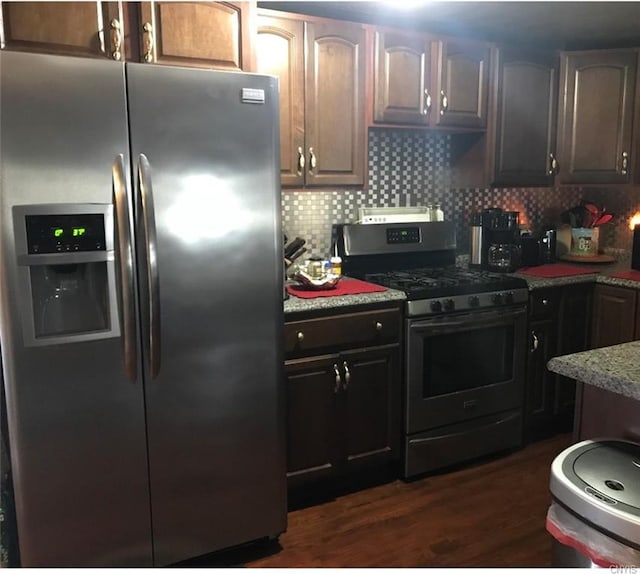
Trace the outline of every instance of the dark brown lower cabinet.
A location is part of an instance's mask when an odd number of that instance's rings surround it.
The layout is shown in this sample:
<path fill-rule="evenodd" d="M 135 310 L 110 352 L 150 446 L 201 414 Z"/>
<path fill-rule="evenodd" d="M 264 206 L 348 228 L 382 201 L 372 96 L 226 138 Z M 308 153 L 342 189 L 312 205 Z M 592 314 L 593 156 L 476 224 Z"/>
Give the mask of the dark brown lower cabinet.
<path fill-rule="evenodd" d="M 287 474 L 290 487 L 319 483 L 326 479 L 336 479 L 354 475 L 361 471 L 393 466 L 400 459 L 401 408 L 400 311 L 387 309 L 287 323 L 285 327 L 287 341 L 299 341 L 298 345 L 288 344 L 285 366 L 287 394 Z"/>
<path fill-rule="evenodd" d="M 529 350 L 527 366 L 525 406 L 525 431 L 528 442 L 548 437 L 558 432 L 570 431 L 573 427 L 576 395 L 576 382 L 548 371 L 546 364 L 552 357 L 582 351 L 589 348 L 591 325 L 591 313 L 593 293 L 593 284 L 583 284 L 544 289 L 533 291 L 530 296 L 529 325 Z"/>
<path fill-rule="evenodd" d="M 574 430 L 576 440 L 582 440 L 609 437 L 640 442 L 640 402 L 608 390 L 580 383 L 578 398 L 578 417 Z M 596 285 L 594 296 L 594 309 L 592 339 L 592 348 L 605 347 L 640 339 L 640 313 L 638 309 L 639 291 L 622 287 L 603 285 Z"/>

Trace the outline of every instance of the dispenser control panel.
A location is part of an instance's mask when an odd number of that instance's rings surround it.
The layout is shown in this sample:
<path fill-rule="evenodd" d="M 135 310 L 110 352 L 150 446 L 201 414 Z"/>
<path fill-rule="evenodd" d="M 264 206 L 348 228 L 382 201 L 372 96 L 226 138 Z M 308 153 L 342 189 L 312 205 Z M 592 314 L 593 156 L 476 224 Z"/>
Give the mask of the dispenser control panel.
<path fill-rule="evenodd" d="M 27 215 L 25 217 L 28 254 L 43 254 L 73 252 L 102 251 L 106 249 L 104 214 L 94 214 L 83 213 L 79 214 Z"/>

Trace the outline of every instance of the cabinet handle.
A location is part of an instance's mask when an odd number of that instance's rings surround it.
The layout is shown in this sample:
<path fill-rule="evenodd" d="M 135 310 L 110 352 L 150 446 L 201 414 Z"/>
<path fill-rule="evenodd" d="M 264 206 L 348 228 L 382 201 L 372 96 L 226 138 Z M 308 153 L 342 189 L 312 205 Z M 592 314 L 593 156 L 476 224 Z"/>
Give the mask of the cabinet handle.
<path fill-rule="evenodd" d="M 547 299 L 542 299 L 542 301 L 541 301 L 543 306 L 548 306 L 549 302 Z"/>
<path fill-rule="evenodd" d="M 539 339 L 535 332 L 532 331 L 531 336 L 532 334 L 532 346 L 531 351 L 532 353 L 536 351 L 538 349 L 539 345 Z"/>
<path fill-rule="evenodd" d="M 298 331 L 297 334 L 297 340 L 300 342 L 304 341 L 304 339 L 305 337 L 303 332 L 302 331 Z"/>
<path fill-rule="evenodd" d="M 302 147 L 298 147 L 297 174 L 298 176 L 302 176 L 305 165 L 305 159 L 304 152 Z"/>
<path fill-rule="evenodd" d="M 627 173 L 628 165 L 628 153 L 626 152 L 622 152 L 622 168 L 621 173 L 624 175 L 628 174 Z"/>
<path fill-rule="evenodd" d="M 348 365 L 346 361 L 343 362 L 343 366 L 345 373 L 345 383 L 343 386 L 343 390 L 347 390 L 351 380 L 351 376 Z"/>
<path fill-rule="evenodd" d="M 554 175 L 558 173 L 558 163 L 553 153 L 552 152 L 549 156 L 549 169 L 548 174 L 550 175 Z"/>
<path fill-rule="evenodd" d="M 383 324 L 381 322 L 377 321 L 375 323 L 375 327 L 376 331 L 381 332 L 383 328 Z"/>
<path fill-rule="evenodd" d="M 430 94 L 428 90 L 424 90 L 424 108 L 422 113 L 427 116 L 430 114 L 432 103 L 432 99 Z"/>
<path fill-rule="evenodd" d="M 448 108 L 448 98 L 444 91 L 442 89 L 441 92 L 441 105 L 440 114 L 443 115 L 447 112 Z"/>
<path fill-rule="evenodd" d="M 309 147 L 309 172 L 312 176 L 313 175 L 315 174 L 313 173 L 316 168 L 317 164 L 317 158 L 313 150 L 313 147 Z"/>
<path fill-rule="evenodd" d="M 144 60 L 147 64 L 153 62 L 153 45 L 154 41 L 153 36 L 153 29 L 152 24 L 148 22 L 143 25 L 144 37 L 145 37 L 144 42 L 145 49 L 144 52 Z"/>
<path fill-rule="evenodd" d="M 339 370 L 337 364 L 334 364 L 333 366 L 335 374 L 335 379 L 334 394 L 336 394 L 339 392 L 341 385 L 341 375 Z"/>
<path fill-rule="evenodd" d="M 113 50 L 111 55 L 113 60 L 120 61 L 122 58 L 121 48 L 122 44 L 122 30 L 121 25 L 118 19 L 112 19 L 111 24 L 112 34 L 111 32 L 112 44 Z"/>

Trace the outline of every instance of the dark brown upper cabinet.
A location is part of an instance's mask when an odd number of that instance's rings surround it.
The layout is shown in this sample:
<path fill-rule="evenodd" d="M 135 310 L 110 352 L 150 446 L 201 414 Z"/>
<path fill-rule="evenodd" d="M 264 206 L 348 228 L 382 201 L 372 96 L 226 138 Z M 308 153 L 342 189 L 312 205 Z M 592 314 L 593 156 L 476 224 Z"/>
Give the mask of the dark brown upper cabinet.
<path fill-rule="evenodd" d="M 431 70 L 432 42 L 428 36 L 398 32 L 375 30 L 374 73 L 374 122 L 420 125 L 429 125 L 435 94 L 432 84 Z"/>
<path fill-rule="evenodd" d="M 438 92 L 435 103 L 435 120 L 437 126 L 472 128 L 484 129 L 487 124 L 487 97 L 489 84 L 490 48 L 486 43 L 449 39 L 438 42 Z"/>
<path fill-rule="evenodd" d="M 365 130 L 364 126 L 365 78 L 365 30 L 363 25 L 327 20 L 314 20 L 276 16 L 266 12 L 258 18 L 258 72 L 276 74 L 280 78 L 281 180 L 283 185 L 297 186 L 362 185 L 364 180 Z"/>
<path fill-rule="evenodd" d="M 325 22 L 306 22 L 305 119 L 305 139 L 308 152 L 308 161 L 306 167 L 306 185 L 360 185 L 364 184 L 365 116 L 365 73 L 366 55 L 365 50 L 366 38 L 364 25 L 324 21 Z"/>
<path fill-rule="evenodd" d="M 563 184 L 589 184 L 626 183 L 630 181 L 632 131 L 637 62 L 637 52 L 633 50 L 601 50 L 597 51 L 563 53 L 561 59 L 561 75 L 562 81 L 560 117 L 558 132 L 559 182 Z"/>
<path fill-rule="evenodd" d="M 122 7 L 122 2 L 5 2 L 0 2 L 0 48 L 9 50 L 47 53 L 119 60 L 124 59 L 124 37 Z"/>
<path fill-rule="evenodd" d="M 373 94 L 374 100 L 374 123 L 484 130 L 487 124 L 487 103 L 491 53 L 489 44 L 472 41 L 448 39 L 437 40 L 433 36 L 397 30 L 377 29 L 375 33 Z"/>
<path fill-rule="evenodd" d="M 209 68 L 232 71 L 253 71 L 254 68 L 252 14 L 255 8 L 254 2 L 191 2 L 155 1 L 140 3 L 140 57 L 143 62 L 150 63 Z"/>
<path fill-rule="evenodd" d="M 137 59 L 137 43 L 141 62 L 207 68 L 236 71 L 240 70 L 251 71 L 255 69 L 253 49 L 255 2 L 142 2 L 126 10 L 127 4 L 119 1 L 106 2 L 1 2 L 0 45 L 3 49 L 70 55 L 119 60 Z M 132 49 L 125 52 L 125 45 Z"/>
<path fill-rule="evenodd" d="M 497 49 L 495 113 L 495 153 L 493 165 L 493 185 L 552 186 L 557 167 L 556 150 L 555 151 L 559 59 L 556 54 L 512 49 Z"/>
<path fill-rule="evenodd" d="M 305 148 L 304 117 L 304 25 L 303 21 L 274 17 L 260 16 L 258 22 L 258 32 L 256 45 L 257 67 L 260 73 L 278 76 L 280 83 L 280 140 L 281 184 L 289 186 L 304 186 Z"/>

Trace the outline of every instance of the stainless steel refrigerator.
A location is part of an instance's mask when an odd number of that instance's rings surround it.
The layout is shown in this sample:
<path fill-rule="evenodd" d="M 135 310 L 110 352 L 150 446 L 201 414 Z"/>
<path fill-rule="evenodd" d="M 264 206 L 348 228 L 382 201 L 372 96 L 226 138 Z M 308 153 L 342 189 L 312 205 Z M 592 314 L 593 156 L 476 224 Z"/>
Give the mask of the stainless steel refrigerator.
<path fill-rule="evenodd" d="M 31 566 L 165 565 L 256 539 L 277 536 L 286 529 L 286 504 L 282 330 L 282 237 L 280 225 L 279 156 L 277 80 L 273 77 L 2 51 L 0 55 L 0 336 L 21 565 Z"/>

